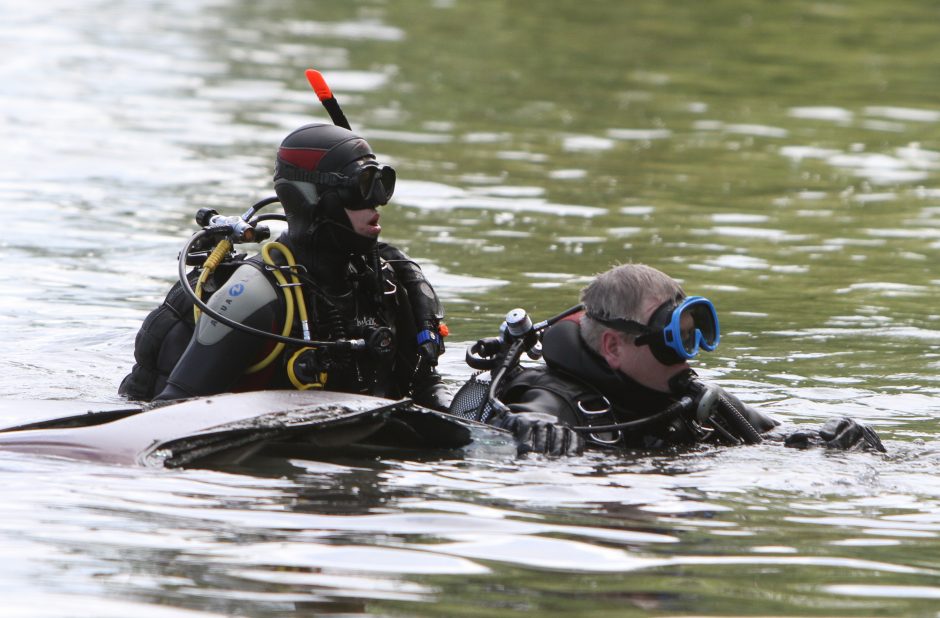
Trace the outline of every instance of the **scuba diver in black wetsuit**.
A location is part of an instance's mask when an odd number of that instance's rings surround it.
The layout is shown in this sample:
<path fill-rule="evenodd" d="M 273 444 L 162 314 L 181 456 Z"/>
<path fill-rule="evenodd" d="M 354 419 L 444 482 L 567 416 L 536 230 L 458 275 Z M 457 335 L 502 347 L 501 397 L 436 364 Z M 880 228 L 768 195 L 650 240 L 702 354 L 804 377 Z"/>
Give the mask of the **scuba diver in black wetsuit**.
<path fill-rule="evenodd" d="M 258 204 L 281 201 L 289 229 L 275 242 L 264 245 L 263 256 L 244 260 L 230 255 L 207 281 L 205 289 L 216 288 L 189 339 L 192 303 L 176 284 L 163 306 L 149 316 L 138 335 L 135 356 L 137 363 L 121 385 L 120 392 L 136 399 L 169 400 L 224 392 L 278 388 L 321 388 L 393 398 L 411 396 L 418 404 L 445 411 L 450 400 L 436 370 L 438 356 L 443 353 L 443 312 L 437 296 L 417 265 L 395 247 L 377 241 L 380 232 L 378 207 L 387 203 L 395 188 L 394 169 L 378 164 L 368 143 L 348 129 L 325 124 L 310 124 L 293 131 L 280 145 L 274 177 L 276 196 Z M 246 331 L 252 329 L 282 336 L 278 342 Z"/>
<path fill-rule="evenodd" d="M 467 360 L 472 367 L 492 369 L 493 376 L 485 398 L 474 379 L 455 395 L 450 412 L 510 430 L 515 436 L 521 451 L 558 455 L 577 455 L 587 446 L 611 449 L 651 449 L 702 442 L 757 443 L 765 437 L 784 441 L 786 446 L 801 448 L 817 445 L 842 449 L 857 447 L 885 451 L 873 429 L 847 418 L 833 419 L 818 430 L 802 430 L 783 436 L 772 431 L 780 424 L 723 389 L 700 381 L 687 363 L 702 349 L 712 352 L 718 344 L 720 335 L 717 313 L 711 302 L 701 297 L 687 297 L 677 282 L 652 267 L 627 263 L 603 273 L 582 291 L 582 304 L 556 318 L 534 326 L 510 313 L 499 338 L 480 341 L 468 351 Z M 525 349 L 545 359 L 545 365 L 522 369 L 518 364 L 519 353 Z"/>

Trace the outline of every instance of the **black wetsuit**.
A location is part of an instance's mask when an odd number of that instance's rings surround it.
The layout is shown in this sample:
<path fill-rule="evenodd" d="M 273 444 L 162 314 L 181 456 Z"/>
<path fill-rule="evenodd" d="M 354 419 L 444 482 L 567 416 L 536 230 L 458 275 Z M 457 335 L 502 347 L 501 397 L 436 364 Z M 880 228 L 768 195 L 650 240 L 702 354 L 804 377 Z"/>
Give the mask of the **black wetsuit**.
<path fill-rule="evenodd" d="M 411 396 L 420 404 L 446 410 L 447 397 L 439 376 L 429 362 L 419 359 L 417 334 L 421 328 L 437 328 L 439 316 L 431 307 L 439 307 L 435 293 L 420 273 L 420 268 L 393 246 L 378 242 L 373 253 L 336 256 L 329 264 L 322 262 L 300 274 L 313 340 L 368 339 L 381 329 L 389 329 L 393 337 L 393 349 L 350 351 L 322 350 L 316 353 L 316 370 L 306 372 L 308 379 L 326 373 L 325 389 L 395 398 Z M 156 401 L 228 392 L 293 387 L 286 370 L 290 359 L 300 348 L 289 344 L 271 363 L 259 371 L 247 372 L 273 350 L 276 342 L 225 326 L 204 314 L 183 353 L 165 351 L 180 347 L 178 342 L 164 339 L 155 370 Z M 285 303 L 283 291 L 260 260 L 252 258 L 236 268 L 207 302 L 209 307 L 230 318 L 260 330 L 281 334 L 285 319 Z M 120 389 L 132 397 L 148 398 L 135 392 L 135 372 L 142 373 L 140 359 Z M 175 297 L 163 305 L 164 313 L 177 313 L 176 305 L 184 304 Z M 296 308 L 291 337 L 303 336 Z M 278 240 L 294 251 L 286 234 Z M 149 338 L 142 330 L 138 343 Z M 185 331 L 185 327 L 174 325 L 173 331 Z M 164 382 L 161 372 L 169 372 Z"/>
<path fill-rule="evenodd" d="M 590 349 L 581 337 L 578 314 L 553 325 L 543 336 L 543 357 L 546 365 L 523 369 L 508 382 L 500 398 L 514 413 L 537 412 L 551 415 L 564 424 L 572 426 L 599 426 L 645 419 L 663 410 L 676 401 L 678 397 L 651 389 L 610 368 L 603 358 Z M 598 432 L 585 435 L 587 442 L 595 446 L 625 448 L 657 448 L 673 444 L 689 444 L 700 440 L 681 419 L 673 418 L 634 429 Z M 778 425 L 776 421 L 742 402 L 732 395 L 722 391 L 723 395 L 738 409 L 758 432 L 765 432 Z"/>

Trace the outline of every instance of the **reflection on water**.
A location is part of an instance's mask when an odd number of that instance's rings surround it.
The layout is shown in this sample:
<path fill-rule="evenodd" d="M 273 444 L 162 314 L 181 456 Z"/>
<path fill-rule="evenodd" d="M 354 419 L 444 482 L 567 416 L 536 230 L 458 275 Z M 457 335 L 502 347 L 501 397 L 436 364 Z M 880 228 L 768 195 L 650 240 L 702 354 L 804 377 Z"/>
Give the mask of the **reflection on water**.
<path fill-rule="evenodd" d="M 142 470 L 1 454 L 0 580 L 8 613 L 21 616 L 310 615 L 600 614 L 932 615 L 937 597 L 940 445 L 937 436 L 940 319 L 931 308 L 940 235 L 940 113 L 933 90 L 937 40 L 927 1 L 831 3 L 554 2 L 548 11 L 499 0 L 247 3 L 239 0 L 49 1 L 30 5 L 1 0 L 0 191 L 7 224 L 2 247 L 0 391 L 4 399 L 115 400 L 136 330 L 174 278 L 177 253 L 200 206 L 235 214 L 269 193 L 274 147 L 288 130 L 324 115 L 303 81 L 303 68 L 322 69 L 350 119 L 402 178 L 395 201 L 383 214 L 384 235 L 420 260 L 446 303 L 452 338 L 441 372 L 454 388 L 469 373 L 462 359 L 467 342 L 493 334 L 506 311 L 520 305 L 541 319 L 570 306 L 591 275 L 625 259 L 652 263 L 716 302 L 723 319 L 722 348 L 699 363 L 701 372 L 792 425 L 846 414 L 872 423 L 885 438 L 889 454 L 794 452 L 775 445 L 656 454 L 592 455 L 573 461 L 518 460 L 486 445 L 443 459 L 404 458 L 266 462 L 247 468 L 212 471 Z"/>
<path fill-rule="evenodd" d="M 182 606 L 204 607 L 199 600 L 209 594 L 215 608 L 248 602 L 252 615 L 274 615 L 290 606 L 327 609 L 346 599 L 357 603 L 428 602 L 448 590 L 450 602 L 473 603 L 470 593 L 455 591 L 448 576 L 476 586 L 490 579 L 512 590 L 540 590 L 552 579 L 555 590 L 578 592 L 578 580 L 590 576 L 601 589 L 667 594 L 682 608 L 681 592 L 668 583 L 678 567 L 687 579 L 721 571 L 732 578 L 756 568 L 781 573 L 780 582 L 768 581 L 764 592 L 786 593 L 797 573 L 813 574 L 813 584 L 843 596 L 851 581 L 877 580 L 929 587 L 940 572 L 923 554 L 909 555 L 910 544 L 928 542 L 940 532 L 929 480 L 885 473 L 885 464 L 865 454 L 792 453 L 774 445 L 626 459 L 593 455 L 574 462 L 514 461 L 497 455 L 472 460 L 356 462 L 275 461 L 238 474 L 198 471 L 157 472 L 3 455 L 0 468 L 9 485 L 3 530 L 18 535 L 4 550 L 17 564 L 4 580 L 8 584 L 51 563 L 71 574 L 56 581 L 57 594 L 171 599 Z M 710 589 L 699 592 L 718 608 L 734 602 L 736 596 Z M 582 608 L 607 606 L 602 595 L 584 598 Z M 90 580 L 77 574 L 89 569 L 99 574 Z M 900 444 L 896 460 L 911 459 Z M 789 475 L 767 474 L 787 466 Z M 561 580 L 550 572 L 572 574 Z M 743 597 L 759 602 L 753 591 Z"/>

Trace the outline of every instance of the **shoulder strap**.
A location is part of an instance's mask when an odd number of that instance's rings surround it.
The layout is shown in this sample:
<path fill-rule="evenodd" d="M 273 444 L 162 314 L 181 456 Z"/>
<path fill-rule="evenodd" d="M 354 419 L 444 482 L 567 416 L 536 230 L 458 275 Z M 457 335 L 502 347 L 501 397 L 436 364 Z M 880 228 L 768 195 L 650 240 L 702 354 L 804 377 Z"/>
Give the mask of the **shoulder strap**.
<path fill-rule="evenodd" d="M 523 392 L 531 390 L 541 390 L 551 393 L 566 403 L 571 418 L 577 419 L 576 425 L 608 425 L 617 422 L 613 404 L 594 386 L 573 375 L 558 369 L 541 366 L 536 368 L 527 368 L 509 385 L 503 397 L 507 403 L 511 402 Z M 620 445 L 623 439 L 620 431 L 595 434 L 586 434 L 586 439 L 600 446 L 609 447 Z"/>

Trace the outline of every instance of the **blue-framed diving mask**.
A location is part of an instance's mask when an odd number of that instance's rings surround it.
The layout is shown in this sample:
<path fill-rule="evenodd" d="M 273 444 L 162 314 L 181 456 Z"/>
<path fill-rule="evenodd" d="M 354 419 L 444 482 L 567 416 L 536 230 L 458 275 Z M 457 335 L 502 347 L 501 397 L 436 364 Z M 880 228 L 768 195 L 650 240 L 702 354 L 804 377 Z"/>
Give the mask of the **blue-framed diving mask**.
<path fill-rule="evenodd" d="M 635 345 L 648 345 L 655 358 L 666 365 L 676 365 L 693 358 L 698 354 L 699 350 L 712 351 L 716 349 L 720 340 L 720 331 L 717 312 L 710 300 L 700 296 L 672 299 L 659 306 L 653 313 L 647 326 L 633 320 L 586 314 L 591 318 L 604 325 L 627 334 L 636 335 Z"/>

